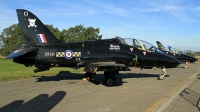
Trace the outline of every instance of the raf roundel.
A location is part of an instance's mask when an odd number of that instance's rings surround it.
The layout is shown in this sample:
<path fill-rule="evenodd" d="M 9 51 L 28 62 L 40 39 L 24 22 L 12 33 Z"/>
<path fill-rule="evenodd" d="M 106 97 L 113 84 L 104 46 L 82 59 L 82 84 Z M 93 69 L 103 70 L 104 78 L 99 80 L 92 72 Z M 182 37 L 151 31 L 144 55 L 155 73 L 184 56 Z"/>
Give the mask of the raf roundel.
<path fill-rule="evenodd" d="M 70 50 L 66 50 L 64 56 L 65 54 L 65 58 L 70 59 L 72 58 L 73 54 L 74 53 Z"/>

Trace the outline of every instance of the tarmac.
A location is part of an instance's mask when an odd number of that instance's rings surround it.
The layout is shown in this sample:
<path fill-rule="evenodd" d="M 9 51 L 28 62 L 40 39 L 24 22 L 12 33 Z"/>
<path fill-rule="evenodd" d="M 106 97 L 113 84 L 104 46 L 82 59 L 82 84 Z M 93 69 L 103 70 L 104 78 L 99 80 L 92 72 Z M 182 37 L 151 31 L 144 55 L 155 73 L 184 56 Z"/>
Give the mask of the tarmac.
<path fill-rule="evenodd" d="M 0 82 L 0 112 L 9 112 L 18 111 L 22 112 L 26 111 L 31 112 L 31 111 L 44 112 L 48 111 L 55 112 L 199 112 L 200 110 L 200 100 L 200 79 L 198 79 L 198 75 L 200 78 L 200 64 L 190 64 L 188 69 L 183 68 L 183 64 L 176 68 L 167 69 L 167 74 L 164 80 L 157 80 L 158 75 L 162 74 L 162 69 L 146 69 L 140 70 L 140 68 L 135 68 L 131 67 L 132 71 L 124 72 L 120 72 L 120 77 L 123 81 L 119 81 L 115 86 L 109 87 L 105 86 L 104 81 L 104 77 L 103 72 L 97 72 L 97 74 L 92 81 L 86 81 L 82 80 L 83 78 L 84 72 L 76 73 L 71 73 L 67 71 L 62 71 L 55 76 L 45 76 L 37 78 L 5 82 Z"/>

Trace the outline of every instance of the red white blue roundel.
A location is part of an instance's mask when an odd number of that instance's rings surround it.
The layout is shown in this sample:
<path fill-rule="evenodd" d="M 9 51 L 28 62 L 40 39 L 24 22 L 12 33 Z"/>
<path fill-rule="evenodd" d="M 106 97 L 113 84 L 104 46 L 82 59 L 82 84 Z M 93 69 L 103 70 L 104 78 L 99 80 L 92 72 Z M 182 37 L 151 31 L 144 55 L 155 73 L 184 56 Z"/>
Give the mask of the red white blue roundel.
<path fill-rule="evenodd" d="M 66 57 L 64 58 L 71 59 L 72 58 L 73 52 L 70 50 L 66 50 L 64 56 Z"/>

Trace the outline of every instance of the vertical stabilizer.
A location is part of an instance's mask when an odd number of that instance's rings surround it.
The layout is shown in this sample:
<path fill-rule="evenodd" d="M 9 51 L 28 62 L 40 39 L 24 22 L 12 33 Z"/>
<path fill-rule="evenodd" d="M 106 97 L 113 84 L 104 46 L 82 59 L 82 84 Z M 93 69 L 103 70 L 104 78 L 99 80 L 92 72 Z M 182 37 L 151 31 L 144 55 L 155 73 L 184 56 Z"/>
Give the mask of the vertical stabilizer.
<path fill-rule="evenodd" d="M 18 9 L 16 10 L 19 22 L 20 27 L 22 34 L 24 43 L 32 43 L 36 44 L 51 43 L 55 43 L 60 42 L 49 30 L 34 14 L 26 10 Z"/>

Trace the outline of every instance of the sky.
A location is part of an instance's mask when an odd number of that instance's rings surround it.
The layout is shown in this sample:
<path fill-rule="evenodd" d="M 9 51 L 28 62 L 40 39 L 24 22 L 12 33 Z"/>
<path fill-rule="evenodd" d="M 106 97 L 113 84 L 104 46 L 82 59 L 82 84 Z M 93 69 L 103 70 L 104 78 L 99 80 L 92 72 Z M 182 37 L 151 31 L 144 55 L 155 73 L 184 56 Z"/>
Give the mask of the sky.
<path fill-rule="evenodd" d="M 182 50 L 187 50 L 200 51 L 200 0 L 0 0 L 0 33 L 6 28 L 14 24 L 18 24 L 16 9 L 24 9 L 29 11 L 33 13 L 45 24 L 51 24 L 56 27 L 61 31 L 81 24 L 85 27 L 92 27 L 100 29 L 100 34 L 104 40 L 105 39 L 113 38 L 117 36 L 124 38 L 134 38 L 138 39 L 143 40 L 157 46 L 156 41 L 160 41 L 165 47 L 170 46 Z"/>

